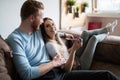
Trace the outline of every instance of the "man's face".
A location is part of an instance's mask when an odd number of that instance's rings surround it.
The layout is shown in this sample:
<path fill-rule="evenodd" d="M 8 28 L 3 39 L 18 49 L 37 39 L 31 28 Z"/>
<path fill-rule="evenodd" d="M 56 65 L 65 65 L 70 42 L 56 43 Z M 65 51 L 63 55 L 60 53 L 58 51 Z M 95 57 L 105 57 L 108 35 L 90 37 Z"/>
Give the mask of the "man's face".
<path fill-rule="evenodd" d="M 35 29 L 35 31 L 38 30 L 39 30 L 40 25 L 43 21 L 43 15 L 44 13 L 42 9 L 40 9 L 36 15 L 35 17 L 34 15 L 34 19 L 31 25 L 34 31 Z"/>

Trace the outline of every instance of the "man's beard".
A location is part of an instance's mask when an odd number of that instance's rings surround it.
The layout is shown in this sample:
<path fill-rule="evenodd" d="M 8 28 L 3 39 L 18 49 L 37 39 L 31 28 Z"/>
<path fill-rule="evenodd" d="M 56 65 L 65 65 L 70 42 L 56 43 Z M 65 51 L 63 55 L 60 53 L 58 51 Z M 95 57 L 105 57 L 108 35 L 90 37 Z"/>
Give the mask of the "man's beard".
<path fill-rule="evenodd" d="M 31 26 L 33 30 L 34 31 L 35 31 L 39 30 L 40 26 L 40 24 L 38 24 L 38 23 L 34 21 L 31 25 Z"/>

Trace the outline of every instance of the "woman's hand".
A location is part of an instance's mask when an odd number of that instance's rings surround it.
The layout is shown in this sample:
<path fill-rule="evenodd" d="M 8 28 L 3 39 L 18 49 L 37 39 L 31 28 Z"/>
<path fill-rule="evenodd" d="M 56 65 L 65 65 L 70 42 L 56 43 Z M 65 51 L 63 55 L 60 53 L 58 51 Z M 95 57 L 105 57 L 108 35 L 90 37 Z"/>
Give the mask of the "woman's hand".
<path fill-rule="evenodd" d="M 76 37 L 76 38 L 73 42 L 73 47 L 72 45 L 73 50 L 76 50 L 80 48 L 81 46 L 82 48 L 83 42 L 82 38 L 78 37 Z"/>

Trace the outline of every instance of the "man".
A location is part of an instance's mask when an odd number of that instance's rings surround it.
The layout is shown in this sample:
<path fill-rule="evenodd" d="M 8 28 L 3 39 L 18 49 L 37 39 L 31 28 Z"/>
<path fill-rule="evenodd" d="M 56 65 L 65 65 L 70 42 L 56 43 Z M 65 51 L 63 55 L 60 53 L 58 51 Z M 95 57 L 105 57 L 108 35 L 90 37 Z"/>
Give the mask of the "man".
<path fill-rule="evenodd" d="M 65 62 L 64 58 L 63 58 L 58 55 L 55 56 L 53 60 L 50 60 L 49 55 L 48 55 L 43 41 L 39 27 L 42 22 L 43 17 L 44 13 L 44 7 L 42 3 L 34 0 L 26 0 L 22 6 L 21 11 L 21 23 L 19 27 L 8 36 L 7 41 L 8 43 L 11 47 L 13 51 L 13 60 L 16 68 L 22 80 L 30 80 L 34 79 L 45 80 L 74 80 L 96 80 L 117 80 L 113 74 L 107 71 L 79 71 L 69 72 L 67 73 L 58 66 L 61 66 L 66 63 Z"/>

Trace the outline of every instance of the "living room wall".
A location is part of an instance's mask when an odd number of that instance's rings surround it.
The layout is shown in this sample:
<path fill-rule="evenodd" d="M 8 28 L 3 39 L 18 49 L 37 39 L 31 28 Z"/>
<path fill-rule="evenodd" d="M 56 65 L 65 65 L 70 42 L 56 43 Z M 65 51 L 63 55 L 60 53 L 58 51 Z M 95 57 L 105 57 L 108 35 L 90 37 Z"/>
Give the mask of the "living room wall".
<path fill-rule="evenodd" d="M 4 39 L 5 38 L 13 31 L 13 30 L 19 26 L 20 22 L 20 10 L 21 6 L 25 0 L 1 0 L 0 3 L 0 35 L 2 35 Z M 44 16 L 51 17 L 55 21 L 57 28 L 59 28 L 60 18 L 60 0 L 39 0 L 42 1 L 45 6 Z M 102 18 L 90 17 L 89 16 L 88 21 L 102 21 L 103 24 L 101 25 L 104 26 L 109 22 L 114 21 L 112 20 L 116 19 L 116 18 Z M 118 23 L 118 25 L 116 29 L 115 27 L 115 32 L 111 34 L 118 35 L 120 36 L 120 23 Z M 118 20 L 119 20 L 118 22 L 120 22 L 120 20 L 120 18 L 117 18 Z"/>
<path fill-rule="evenodd" d="M 1 35 L 5 38 L 16 28 L 18 27 L 21 21 L 20 18 L 20 10 L 21 6 L 25 0 L 1 0 L 0 3 L 0 35 Z M 44 13 L 45 12 L 44 16 L 46 17 L 46 16 L 51 18 L 54 19 L 55 22 L 57 26 L 58 29 L 59 27 L 59 12 L 60 14 L 59 9 L 59 0 L 37 0 L 43 2 L 44 6 L 45 4 L 45 9 Z"/>

